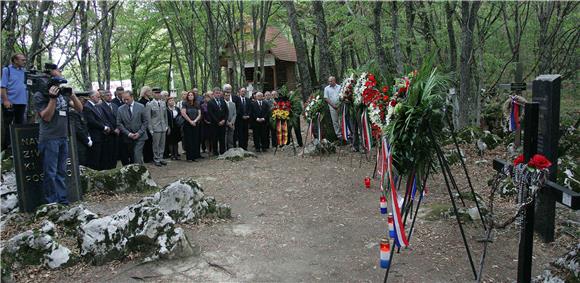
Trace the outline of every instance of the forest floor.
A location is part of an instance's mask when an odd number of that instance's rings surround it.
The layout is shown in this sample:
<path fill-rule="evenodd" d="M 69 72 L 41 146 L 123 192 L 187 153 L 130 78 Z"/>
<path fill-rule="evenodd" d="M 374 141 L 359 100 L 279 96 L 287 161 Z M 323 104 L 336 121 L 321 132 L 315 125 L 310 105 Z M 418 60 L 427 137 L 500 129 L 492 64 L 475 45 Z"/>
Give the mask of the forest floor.
<path fill-rule="evenodd" d="M 378 207 L 379 190 L 375 179 L 370 190 L 363 187 L 363 178 L 371 174 L 375 162 L 363 160 L 359 168 L 360 155 L 341 146 L 340 160 L 336 154 L 320 158 L 294 156 L 292 150 L 262 153 L 257 157 L 235 162 L 207 158 L 199 162 L 172 161 L 165 167 L 147 166 L 158 185 L 163 186 L 183 177 L 190 176 L 197 179 L 207 195 L 214 196 L 218 202 L 231 205 L 233 218 L 229 220 L 208 220 L 201 223 L 184 225 L 188 237 L 198 248 L 198 255 L 183 259 L 142 263 L 137 255 L 101 266 L 93 266 L 82 263 L 64 269 L 52 271 L 30 267 L 17 272 L 17 281 L 94 282 L 125 282 L 140 281 L 163 282 L 190 281 L 240 281 L 261 282 L 265 281 L 308 282 L 382 281 L 385 271 L 379 267 L 379 241 L 386 234 L 387 224 Z M 450 200 L 441 175 L 431 175 L 428 181 L 429 192 L 421 206 L 409 247 L 394 256 L 389 282 L 466 282 L 474 279 L 466 254 L 456 220 L 452 218 L 438 217 L 438 209 L 450 206 Z M 516 280 L 519 228 L 513 223 L 507 229 L 497 231 L 487 253 L 484 272 L 484 282 L 511 282 Z M 548 244 L 542 243 L 536 234 L 534 247 L 533 274 L 538 275 L 555 259 L 565 253 L 570 245 L 578 242 L 578 226 L 569 232 L 563 223 L 567 221 L 580 222 L 580 214 L 558 205 L 556 241 Z M 503 148 L 479 157 L 466 145 L 468 167 L 476 190 L 487 200 L 489 188 L 487 182 L 493 175 L 491 159 L 502 156 Z M 113 213 L 143 197 L 139 194 L 116 196 L 88 196 L 84 202 L 89 209 L 101 215 Z M 480 241 L 484 234 L 480 221 L 465 223 L 465 228 L 473 259 L 478 269 L 483 245 Z M 501 199 L 495 204 L 497 211 L 513 212 L 513 199 Z M 462 191 L 467 191 L 468 187 L 459 164 L 452 167 Z M 474 207 L 473 202 L 468 202 L 468 207 Z"/>

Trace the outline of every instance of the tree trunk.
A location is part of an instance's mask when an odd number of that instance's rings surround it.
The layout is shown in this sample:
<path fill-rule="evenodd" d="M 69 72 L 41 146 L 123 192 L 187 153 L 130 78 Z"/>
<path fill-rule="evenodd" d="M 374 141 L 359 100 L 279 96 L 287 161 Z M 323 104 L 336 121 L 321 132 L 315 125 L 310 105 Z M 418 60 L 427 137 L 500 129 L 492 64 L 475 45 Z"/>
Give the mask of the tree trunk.
<path fill-rule="evenodd" d="M 331 51 L 328 37 L 323 5 L 321 1 L 312 1 L 313 8 L 313 12 L 315 15 L 315 22 L 317 26 L 317 38 L 319 45 L 319 77 L 318 84 L 320 89 L 323 89 L 326 81 L 332 74 L 331 72 L 336 69 L 333 64 L 332 55 Z"/>
<path fill-rule="evenodd" d="M 447 1 L 445 4 L 446 16 L 447 31 L 449 44 L 449 51 L 448 55 L 449 59 L 449 70 L 454 73 L 457 71 L 457 48 L 455 36 L 455 32 L 453 22 L 453 18 L 455 11 L 455 2 L 451 2 Z"/>
<path fill-rule="evenodd" d="M 415 48 L 416 43 L 416 39 L 414 33 L 414 26 L 415 12 L 413 7 L 414 3 L 413 1 L 406 1 L 405 4 L 406 24 L 407 40 L 406 47 L 406 51 L 407 61 L 410 66 L 414 66 L 413 59 L 413 51 Z"/>
<path fill-rule="evenodd" d="M 81 47 L 81 53 L 79 63 L 83 87 L 85 90 L 89 90 L 92 88 L 90 75 L 89 70 L 88 58 L 90 55 L 89 45 L 88 43 L 89 35 L 87 13 L 88 7 L 85 1 L 79 1 L 79 8 L 80 26 L 81 30 L 79 43 Z"/>
<path fill-rule="evenodd" d="M 402 55 L 399 39 L 398 22 L 398 11 L 397 2 L 391 2 L 392 7 L 391 12 L 392 10 L 392 26 L 393 44 L 393 48 L 394 56 L 393 56 L 397 74 L 402 75 L 404 71 Z"/>
<path fill-rule="evenodd" d="M 478 1 L 472 2 L 462 2 L 461 12 L 462 14 L 461 22 L 462 36 L 462 44 L 460 62 L 460 76 L 459 113 L 458 128 L 461 129 L 467 126 L 475 124 L 477 115 L 480 113 L 475 113 L 477 110 L 477 99 L 479 99 L 478 92 L 473 92 L 471 85 L 472 77 L 471 70 L 471 66 L 474 62 L 473 49 L 473 31 L 477 18 L 477 14 L 482 2 Z"/>
<path fill-rule="evenodd" d="M 17 39 L 16 32 L 17 34 L 18 15 L 17 11 L 18 5 L 17 1 L 4 2 L 3 0 L 2 5 L 7 5 L 6 9 L 3 6 L 2 11 L 6 10 L 6 15 L 3 15 L 2 20 L 2 32 L 7 34 L 6 36 L 3 53 L 1 61 L 2 66 L 6 65 L 11 63 L 10 59 L 14 52 L 14 46 Z"/>
<path fill-rule="evenodd" d="M 34 64 L 37 56 L 37 50 L 41 48 L 41 35 L 42 29 L 45 24 L 44 19 L 45 14 L 51 6 L 52 1 L 41 1 L 39 10 L 35 14 L 32 23 L 31 39 L 32 41 L 30 49 L 28 50 L 27 67 L 29 67 Z"/>
<path fill-rule="evenodd" d="M 288 15 L 288 19 L 296 52 L 297 57 L 297 61 L 299 72 L 299 77 L 302 84 L 302 96 L 303 100 L 307 99 L 312 91 L 312 83 L 309 71 L 308 64 L 307 48 L 305 43 L 302 37 L 301 32 L 298 25 L 296 9 L 295 10 L 294 2 L 290 1 L 285 1 L 284 4 L 286 8 Z"/>
<path fill-rule="evenodd" d="M 387 53 L 383 45 L 382 33 L 380 24 L 382 19 L 382 1 L 376 1 L 374 5 L 373 12 L 373 24 L 371 25 L 371 29 L 373 33 L 376 49 L 376 54 L 377 52 L 379 66 L 381 70 L 384 70 L 391 73 L 395 71 L 391 68 L 391 64 L 388 61 L 387 57 Z"/>
<path fill-rule="evenodd" d="M 207 24 L 209 41 L 210 53 L 210 62 L 211 81 L 213 86 L 220 86 L 221 78 L 220 66 L 219 61 L 219 44 L 218 40 L 219 24 L 212 13 L 220 11 L 216 9 L 212 11 L 211 2 L 207 2 L 203 2 L 206 11 L 207 19 Z"/>

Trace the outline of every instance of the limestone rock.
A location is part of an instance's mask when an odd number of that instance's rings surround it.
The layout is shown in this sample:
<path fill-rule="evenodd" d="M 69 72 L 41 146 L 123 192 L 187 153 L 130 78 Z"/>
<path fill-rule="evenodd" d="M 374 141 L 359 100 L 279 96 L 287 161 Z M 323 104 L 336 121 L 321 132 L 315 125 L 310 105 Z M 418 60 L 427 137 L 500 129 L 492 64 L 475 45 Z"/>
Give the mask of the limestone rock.
<path fill-rule="evenodd" d="M 86 209 L 83 205 L 79 205 L 68 209 L 68 207 L 58 204 L 52 204 L 39 207 L 35 213 L 35 219 L 46 218 L 55 223 L 60 225 L 64 225 L 71 230 L 75 231 L 78 226 L 83 225 L 91 220 L 98 218 L 98 215 Z"/>
<path fill-rule="evenodd" d="M 135 250 L 144 252 L 148 255 L 148 259 L 155 259 L 161 257 L 170 257 L 191 255 L 191 248 L 182 229 L 175 227 L 175 221 L 149 197 L 142 199 L 139 203 L 126 207 L 115 214 L 105 217 L 94 219 L 79 227 L 78 241 L 80 245 L 81 255 L 94 264 L 101 264 L 111 260 L 120 258 Z"/>
<path fill-rule="evenodd" d="M 247 157 L 256 157 L 256 154 L 253 152 L 247 151 L 241 148 L 231 148 L 224 153 L 217 157 L 217 160 L 223 160 L 238 161 L 242 160 Z"/>
<path fill-rule="evenodd" d="M 13 267 L 17 267 L 25 265 L 35 265 L 42 264 L 52 269 L 60 267 L 68 263 L 72 259 L 71 252 L 68 248 L 57 243 L 53 238 L 55 235 L 55 227 L 53 223 L 49 221 L 44 221 L 40 229 L 28 230 L 15 236 L 9 240 L 2 252 L 2 263 Z"/>
<path fill-rule="evenodd" d="M 215 217 L 224 219 L 228 219 L 232 217 L 231 214 L 231 208 L 229 205 L 225 204 L 217 204 L 217 203 L 213 197 L 206 197 L 206 199 L 205 199 L 208 204 L 208 210 L 206 216 L 209 217 Z"/>
<path fill-rule="evenodd" d="M 84 193 L 92 191 L 119 192 L 145 192 L 159 189 L 144 165 L 132 164 L 122 167 L 109 170 L 96 171 L 86 167 L 81 167 L 81 185 Z"/>
<path fill-rule="evenodd" d="M 322 141 L 315 139 L 313 142 L 305 146 L 303 153 L 303 155 L 316 156 L 324 154 L 336 153 L 336 145 L 330 142 L 326 139 L 322 139 Z"/>
<path fill-rule="evenodd" d="M 154 195 L 153 198 L 156 204 L 165 211 L 178 223 L 183 223 L 196 218 L 200 218 L 204 216 L 208 209 L 208 204 L 205 200 L 203 191 L 197 182 L 189 177 L 184 179 L 181 179 L 168 185 L 159 192 Z"/>
<path fill-rule="evenodd" d="M 16 212 L 18 205 L 17 189 L 16 180 L 16 176 L 14 171 L 10 171 L 2 174 L 2 182 L 0 185 L 0 208 L 2 215 L 8 214 L 9 213 Z"/>

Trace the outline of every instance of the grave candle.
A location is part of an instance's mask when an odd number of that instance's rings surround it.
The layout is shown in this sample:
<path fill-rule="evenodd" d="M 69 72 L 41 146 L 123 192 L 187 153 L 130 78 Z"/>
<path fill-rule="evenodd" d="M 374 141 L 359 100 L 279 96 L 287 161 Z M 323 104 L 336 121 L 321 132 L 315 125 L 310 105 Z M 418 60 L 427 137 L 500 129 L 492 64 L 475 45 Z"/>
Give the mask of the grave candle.
<path fill-rule="evenodd" d="M 387 214 L 387 204 L 385 196 L 381 196 L 380 199 L 380 208 L 381 214 Z"/>
<path fill-rule="evenodd" d="M 386 238 L 382 238 L 380 244 L 380 264 L 381 268 L 385 269 L 389 267 L 390 261 L 390 244 L 388 239 Z"/>
<path fill-rule="evenodd" d="M 365 177 L 364 182 L 365 186 L 367 189 L 370 188 L 371 183 L 370 182 L 370 177 L 366 176 L 368 177 Z"/>
<path fill-rule="evenodd" d="M 389 213 L 388 216 L 388 222 L 389 234 L 390 238 L 395 239 L 396 236 L 394 226 L 394 219 L 392 213 Z"/>

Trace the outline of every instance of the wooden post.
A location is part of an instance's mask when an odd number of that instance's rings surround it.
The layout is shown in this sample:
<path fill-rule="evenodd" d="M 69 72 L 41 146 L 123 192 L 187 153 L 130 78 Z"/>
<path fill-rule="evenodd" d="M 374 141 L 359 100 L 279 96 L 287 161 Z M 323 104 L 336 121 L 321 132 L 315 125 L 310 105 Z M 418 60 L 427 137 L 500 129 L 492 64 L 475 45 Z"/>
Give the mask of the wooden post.
<path fill-rule="evenodd" d="M 534 202 L 524 210 L 522 217 L 518 258 L 518 271 L 517 282 L 531 282 L 533 246 L 534 212 Z M 535 102 L 525 104 L 524 133 L 524 153 L 526 164 L 537 151 L 538 139 L 538 132 L 539 104 Z M 528 188 L 525 188 L 521 198 L 524 203 L 527 198 Z"/>
<path fill-rule="evenodd" d="M 550 170 L 549 180 L 555 183 L 558 159 L 559 127 L 560 103 L 561 75 L 539 75 L 533 82 L 533 101 L 539 103 L 539 115 L 538 152 L 542 154 L 553 163 Z M 537 199 L 535 213 L 542 216 L 537 219 L 535 229 L 545 243 L 554 241 L 555 222 L 555 210 L 556 196 L 552 190 L 540 190 Z"/>
<path fill-rule="evenodd" d="M 516 62 L 516 67 L 514 75 L 514 82 L 519 83 L 523 83 L 523 67 L 521 62 Z M 515 146 L 518 147 L 521 145 L 521 129 L 517 129 L 515 133 L 514 142 Z M 516 95 L 521 96 L 521 90 L 517 90 L 515 91 Z"/>
<path fill-rule="evenodd" d="M 273 90 L 277 90 L 277 81 L 276 66 L 274 66 L 276 65 L 272 66 L 273 78 Z"/>

